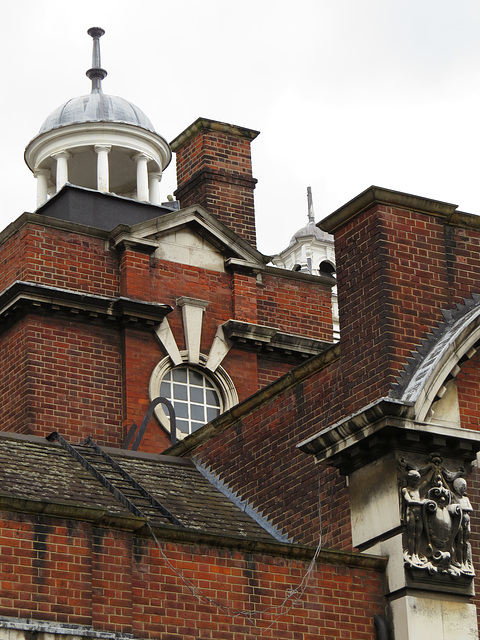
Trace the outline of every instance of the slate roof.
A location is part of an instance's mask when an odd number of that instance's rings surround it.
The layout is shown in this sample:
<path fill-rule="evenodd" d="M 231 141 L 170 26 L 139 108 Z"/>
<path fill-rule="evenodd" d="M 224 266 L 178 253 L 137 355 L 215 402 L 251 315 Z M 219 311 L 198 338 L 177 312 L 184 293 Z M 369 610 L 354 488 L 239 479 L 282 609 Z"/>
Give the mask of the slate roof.
<path fill-rule="evenodd" d="M 126 483 L 102 457 L 88 446 L 76 446 L 75 450 L 81 453 L 96 470 L 104 476 L 141 511 L 145 514 L 153 525 L 225 536 L 274 542 L 274 538 L 205 479 L 190 461 L 167 456 L 127 452 L 120 450 L 107 450 L 114 460 L 166 509 L 179 522 L 175 524 L 157 508 L 148 503 L 138 492 Z M 57 444 L 37 437 L 29 437 L 0 432 L 0 503 L 4 506 L 14 502 L 31 501 L 45 505 L 60 504 L 74 509 L 91 508 L 102 510 L 109 516 L 131 518 L 132 514 L 94 475 Z"/>

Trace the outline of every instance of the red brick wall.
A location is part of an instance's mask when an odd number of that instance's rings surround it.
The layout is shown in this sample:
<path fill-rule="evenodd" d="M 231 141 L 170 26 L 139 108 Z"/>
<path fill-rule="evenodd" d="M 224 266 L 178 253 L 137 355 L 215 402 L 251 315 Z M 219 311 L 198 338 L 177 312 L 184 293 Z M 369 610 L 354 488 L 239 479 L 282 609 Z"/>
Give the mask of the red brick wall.
<path fill-rule="evenodd" d="M 257 358 L 255 354 L 233 349 L 231 349 L 222 362 L 221 365 L 230 375 L 234 383 L 240 401 L 244 400 L 255 393 L 259 389 Z"/>
<path fill-rule="evenodd" d="M 290 278 L 265 274 L 262 278 L 262 284 L 258 286 L 258 323 L 278 328 L 282 332 L 289 333 L 331 342 L 333 335 L 332 320 L 331 291 L 330 287 L 316 283 L 296 280 Z"/>
<path fill-rule="evenodd" d="M 168 570 L 161 569 L 165 562 L 148 557 L 142 564 L 143 571 L 137 575 L 145 589 L 138 602 L 138 608 L 149 615 L 135 625 L 134 634 L 140 637 L 149 637 L 163 630 L 162 638 L 221 638 L 227 640 L 237 640 L 255 637 L 312 640 L 320 637 L 350 640 L 371 639 L 373 635 L 373 614 L 382 614 L 381 578 L 379 574 L 358 569 L 320 565 L 315 572 L 310 586 L 299 603 L 276 620 L 272 614 L 260 614 L 254 625 L 241 618 L 223 614 L 208 604 L 200 604 L 177 577 L 172 577 Z M 185 576 L 194 582 L 199 579 L 203 594 L 235 609 L 261 612 L 270 607 L 278 607 L 283 603 L 288 589 L 299 584 L 305 574 L 308 563 L 255 554 L 248 554 L 192 548 L 179 548 L 170 544 L 165 548 L 168 558 L 181 568 Z M 353 611 L 350 607 L 353 600 L 360 604 Z M 168 603 L 168 613 L 164 608 L 166 599 Z"/>
<path fill-rule="evenodd" d="M 445 226 L 445 254 L 446 268 L 450 294 L 450 302 L 455 303 L 465 297 L 470 297 L 473 292 L 478 293 L 480 289 L 478 285 L 478 277 L 480 273 L 480 231 L 470 225 L 466 228 L 450 226 Z"/>
<path fill-rule="evenodd" d="M 0 611 L 3 616 L 20 617 L 88 625 L 92 622 L 92 566 L 91 543 L 89 539 L 89 525 L 74 521 L 53 521 L 47 518 L 30 516 L 22 514 L 2 513 L 0 541 L 1 583 Z"/>
<path fill-rule="evenodd" d="M 388 393 L 391 386 L 411 351 L 417 348 L 422 337 L 442 318 L 440 311 L 452 303 L 449 294 L 445 256 L 444 222 L 431 216 L 381 205 L 377 205 L 358 216 L 337 232 L 335 236 L 336 248 L 342 355 L 344 359 L 344 372 L 342 390 L 345 401 L 345 412 L 349 413 Z"/>
<path fill-rule="evenodd" d="M 294 365 L 281 362 L 276 362 L 259 356 L 257 357 L 258 369 L 258 385 L 260 389 L 268 385 L 276 380 L 286 373 L 294 368 Z"/>
<path fill-rule="evenodd" d="M 267 325 L 288 333 L 296 333 L 325 340 L 331 337 L 331 317 L 330 288 L 314 283 L 298 282 L 289 278 L 266 276 L 261 284 L 257 284 L 256 277 L 239 272 L 222 273 L 154 259 L 150 274 L 152 285 L 152 298 L 156 301 L 172 305 L 174 309 L 168 316 L 168 320 L 180 349 L 185 349 L 181 308 L 176 307 L 176 301 L 180 296 L 194 297 L 206 300 L 210 302 L 204 314 L 201 349 L 203 353 L 208 354 L 218 326 L 230 318 Z M 257 382 L 256 356 L 232 349 L 222 364 L 234 381 L 240 399 L 244 399 L 262 387 L 263 383 Z M 262 366 L 262 378 L 270 382 L 292 367 L 264 360 Z M 311 306 L 310 319 L 308 319 L 309 305 Z"/>
<path fill-rule="evenodd" d="M 201 349 L 204 353 L 208 353 L 216 332 L 218 325 L 233 317 L 233 310 L 231 280 L 231 275 L 162 260 L 154 260 L 150 274 L 153 300 L 170 305 L 175 308 L 168 316 L 168 320 L 180 349 L 185 349 L 184 342 L 182 316 L 181 308 L 176 306 L 176 300 L 183 296 L 206 300 L 209 304 L 204 314 Z"/>
<path fill-rule="evenodd" d="M 0 336 L 2 366 L 0 372 L 0 388 L 18 397 L 1 406 L 3 430 L 46 436 L 53 431 L 59 431 L 68 439 L 76 441 L 90 434 L 101 444 L 119 445 L 121 441 L 119 426 L 122 422 L 122 371 L 120 334 L 116 328 L 110 329 L 92 322 L 84 324 L 55 317 L 32 316 L 28 317 L 13 329 Z M 11 371 L 19 362 L 19 371 Z"/>
<path fill-rule="evenodd" d="M 480 430 L 480 375 L 479 371 L 480 357 L 480 353 L 477 352 L 472 358 L 462 363 L 460 372 L 457 376 L 458 394 L 461 425 L 464 428 L 476 430 Z"/>
<path fill-rule="evenodd" d="M 150 401 L 148 392 L 150 376 L 156 365 L 163 359 L 164 355 L 158 341 L 153 338 L 152 331 L 132 329 L 126 327 L 123 332 L 123 343 L 124 363 L 123 376 L 124 438 L 133 422 L 140 427 L 148 408 Z M 152 417 L 141 443 L 140 450 L 158 453 L 165 450 L 170 444 L 170 436 L 159 424 L 155 417 Z"/>
<path fill-rule="evenodd" d="M 256 280 L 256 276 L 239 272 L 233 272 L 232 277 L 233 313 L 232 317 L 237 320 L 257 324 L 257 302 L 258 292 Z"/>
<path fill-rule="evenodd" d="M 327 341 L 332 340 L 331 305 L 331 292 L 330 287 L 316 283 L 301 281 L 286 277 L 270 275 L 262 275 L 262 281 L 257 283 L 255 276 L 239 272 L 221 273 L 155 259 L 150 273 L 153 300 L 176 306 L 176 300 L 182 296 L 196 297 L 211 302 L 205 311 L 202 339 L 202 348 L 208 349 L 215 334 L 217 326 L 231 318 L 273 327 L 280 331 Z M 175 310 L 167 317 L 176 335 L 183 335 L 180 310 Z"/>
<path fill-rule="evenodd" d="M 119 271 L 120 275 L 120 294 L 125 297 L 142 300 L 149 302 L 152 301 L 151 286 L 152 284 L 150 274 L 150 255 L 143 252 L 133 250 L 127 247 L 121 254 Z"/>
<path fill-rule="evenodd" d="M 122 630 L 123 633 L 132 633 L 134 625 L 134 610 L 135 602 L 133 597 L 134 579 L 134 569 L 132 565 L 132 554 L 133 542 L 131 534 L 127 532 L 97 527 L 93 527 L 88 533 L 92 567 L 91 578 L 92 603 L 91 612 L 91 624 L 102 629 L 116 631 Z"/>
<path fill-rule="evenodd" d="M 4 243 L 0 247 L 0 291 L 2 291 L 7 287 L 17 280 L 25 280 L 25 275 L 24 271 L 26 267 L 25 258 L 27 251 L 27 242 L 25 236 L 28 234 L 25 227 L 12 236 Z"/>
<path fill-rule="evenodd" d="M 152 541 L 132 536 L 130 532 L 94 527 L 90 523 L 2 512 L 0 534 L 0 615 L 75 624 L 92 625 L 94 629 L 130 633 L 136 637 L 192 640 L 197 638 L 239 640 L 257 636 L 290 640 L 339 637 L 343 640 L 370 640 L 373 636 L 373 615 L 383 613 L 382 572 L 319 562 L 301 601 L 275 620 L 271 613 L 260 613 L 271 607 L 281 606 L 290 588 L 299 586 L 308 566 L 308 561 L 183 544 L 161 543 L 168 563 Z M 207 596 L 237 610 L 246 610 L 260 614 L 254 625 L 242 617 L 229 615 L 211 604 L 199 601 L 191 592 L 171 565 Z"/>
<path fill-rule="evenodd" d="M 35 389 L 28 389 L 32 383 L 29 359 L 29 342 L 31 338 L 29 330 L 29 322 L 23 319 L 0 336 L 0 422 L 2 430 L 13 431 L 20 433 L 28 433 L 32 419 L 31 410 L 31 396 Z"/>
<path fill-rule="evenodd" d="M 231 491 L 240 493 L 242 499 L 259 512 L 267 514 L 270 522 L 296 541 L 307 544 L 315 544 L 319 534 L 318 510 L 319 482 L 324 526 L 329 527 L 328 546 L 332 548 L 351 548 L 351 539 L 348 500 L 344 479 L 331 469 L 319 469 L 312 456 L 308 456 L 297 450 L 296 445 L 334 421 L 336 414 L 330 410 L 332 396 L 336 390 L 336 364 L 331 367 L 313 374 L 310 378 L 270 400 L 222 433 L 216 435 L 196 449 L 193 455 L 227 485 Z"/>
<path fill-rule="evenodd" d="M 479 292 L 478 277 L 480 270 L 480 233 L 471 220 L 466 219 L 466 228 L 450 226 L 440 217 L 385 205 L 375 205 L 344 225 L 335 233 L 342 352 L 345 370 L 342 387 L 347 414 L 386 394 L 412 351 L 417 349 L 421 341 L 443 318 L 440 311 L 453 308 L 465 298 Z"/>

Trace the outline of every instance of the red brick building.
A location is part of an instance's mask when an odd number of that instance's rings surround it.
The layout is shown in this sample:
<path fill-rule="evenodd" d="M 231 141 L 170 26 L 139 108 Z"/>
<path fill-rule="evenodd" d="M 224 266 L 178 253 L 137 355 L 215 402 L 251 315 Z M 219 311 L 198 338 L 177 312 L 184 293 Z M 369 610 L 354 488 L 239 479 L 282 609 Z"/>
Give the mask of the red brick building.
<path fill-rule="evenodd" d="M 458 212 L 454 205 L 372 187 L 320 223 L 324 230 L 335 235 L 341 339 L 332 343 L 331 289 L 336 279 L 274 268 L 256 248 L 250 144 L 258 132 L 200 118 L 168 145 L 140 110 L 124 100 L 103 94 L 98 29 L 93 29 L 92 93 L 69 102 L 50 116 L 27 148 L 26 160 L 38 179 L 39 209 L 21 216 L 0 234 L 1 458 L 0 637 L 22 640 L 33 634 L 59 638 L 245 639 L 257 637 L 311 640 L 318 638 L 415 640 L 434 636 L 445 640 L 478 638 L 473 582 L 478 546 L 478 407 L 479 218 Z M 159 203 L 158 182 L 172 151 L 177 154 L 178 202 Z M 172 443 L 168 404 L 150 405 L 161 395 L 175 407 L 178 442 Z"/>

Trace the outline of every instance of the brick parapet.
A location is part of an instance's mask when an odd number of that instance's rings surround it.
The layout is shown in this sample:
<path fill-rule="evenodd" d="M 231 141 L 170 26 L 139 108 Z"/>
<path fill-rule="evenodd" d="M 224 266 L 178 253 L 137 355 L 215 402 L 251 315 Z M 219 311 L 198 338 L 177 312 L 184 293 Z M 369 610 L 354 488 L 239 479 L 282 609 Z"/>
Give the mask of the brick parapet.
<path fill-rule="evenodd" d="M 333 329 L 331 295 L 331 286 L 312 278 L 308 280 L 298 280 L 270 272 L 262 274 L 262 281 L 258 288 L 257 316 L 259 324 L 272 325 L 287 333 L 297 334 L 329 342 L 333 341 Z"/>
<path fill-rule="evenodd" d="M 8 234 L 0 245 L 0 292 L 17 280 L 40 283 L 44 285 L 99 295 L 110 296 L 118 295 L 119 291 L 118 261 L 116 255 L 107 249 L 105 233 L 98 236 L 71 231 L 63 225 L 41 225 L 38 221 L 30 222 L 28 217 L 15 233 Z"/>
<path fill-rule="evenodd" d="M 443 219 L 448 224 L 457 224 L 479 229 L 480 225 L 478 216 L 457 212 L 457 205 L 375 186 L 371 186 L 318 223 L 319 227 L 329 233 L 333 234 L 364 212 L 376 206 L 382 206 L 393 207 L 400 210 L 422 213 Z"/>

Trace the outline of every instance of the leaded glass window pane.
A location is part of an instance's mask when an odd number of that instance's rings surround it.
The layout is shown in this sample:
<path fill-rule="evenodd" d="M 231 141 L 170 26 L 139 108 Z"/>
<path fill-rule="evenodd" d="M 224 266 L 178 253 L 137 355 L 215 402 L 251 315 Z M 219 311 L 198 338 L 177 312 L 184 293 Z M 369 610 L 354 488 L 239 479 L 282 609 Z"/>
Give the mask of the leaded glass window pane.
<path fill-rule="evenodd" d="M 207 422 L 219 415 L 221 404 L 220 395 L 213 383 L 200 371 L 187 367 L 180 366 L 167 372 L 164 376 L 160 388 L 160 395 L 170 400 L 174 406 L 178 431 L 186 435 L 193 432 Z"/>

